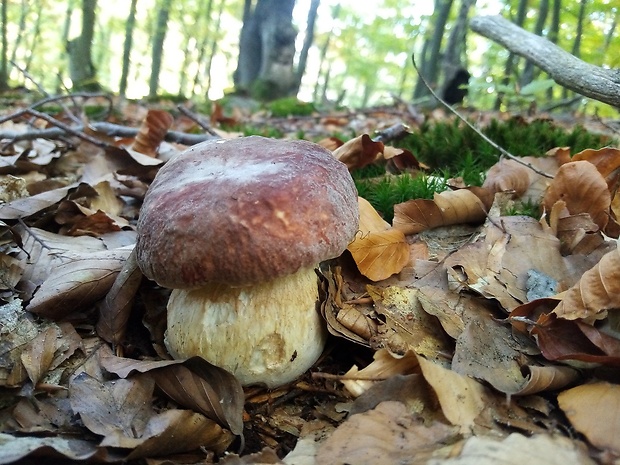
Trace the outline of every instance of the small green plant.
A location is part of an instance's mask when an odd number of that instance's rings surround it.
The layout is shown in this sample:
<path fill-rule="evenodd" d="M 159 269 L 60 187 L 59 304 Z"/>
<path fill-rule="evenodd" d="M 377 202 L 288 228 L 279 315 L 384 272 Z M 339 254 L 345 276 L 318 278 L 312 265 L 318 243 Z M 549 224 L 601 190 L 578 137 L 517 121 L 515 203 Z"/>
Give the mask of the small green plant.
<path fill-rule="evenodd" d="M 541 206 L 539 203 L 535 202 L 531 200 L 519 201 L 512 204 L 503 214 L 507 216 L 528 216 L 539 220 L 541 215 Z"/>

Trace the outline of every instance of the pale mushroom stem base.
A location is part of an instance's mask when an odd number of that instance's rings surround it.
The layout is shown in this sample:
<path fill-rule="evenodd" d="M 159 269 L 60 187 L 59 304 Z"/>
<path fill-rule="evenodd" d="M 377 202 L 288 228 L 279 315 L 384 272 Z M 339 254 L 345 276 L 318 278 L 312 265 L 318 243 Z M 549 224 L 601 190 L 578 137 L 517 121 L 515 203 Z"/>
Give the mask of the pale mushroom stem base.
<path fill-rule="evenodd" d="M 293 381 L 310 368 L 322 353 L 327 336 L 325 323 L 317 310 L 318 294 L 317 276 L 313 268 L 305 268 L 295 273 L 269 282 L 246 287 L 230 287 L 223 284 L 212 284 L 195 290 L 173 290 L 168 305 L 168 325 L 165 344 L 173 358 L 185 358 L 198 355 L 215 365 L 223 368 L 235 375 L 243 385 L 264 384 L 271 388 Z"/>

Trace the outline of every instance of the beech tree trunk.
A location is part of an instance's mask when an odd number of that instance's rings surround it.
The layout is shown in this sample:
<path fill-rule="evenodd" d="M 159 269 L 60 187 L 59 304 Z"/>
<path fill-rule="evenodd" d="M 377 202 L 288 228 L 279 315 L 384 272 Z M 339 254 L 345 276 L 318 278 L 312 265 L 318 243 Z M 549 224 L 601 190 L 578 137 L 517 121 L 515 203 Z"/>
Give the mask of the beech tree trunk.
<path fill-rule="evenodd" d="M 301 50 L 296 72 L 296 80 L 293 92 L 297 94 L 301 86 L 302 79 L 305 72 L 309 50 L 314 40 L 314 32 L 318 8 L 321 0 L 311 0 L 307 21 L 306 34 L 303 45 Z"/>
<path fill-rule="evenodd" d="M 454 0 L 435 0 L 435 6 L 432 19 L 432 28 L 433 32 L 431 37 L 426 39 L 423 49 L 421 59 L 416 59 L 421 73 L 429 84 L 436 86 L 438 80 L 440 55 L 442 41 L 449 15 Z M 420 78 L 418 80 L 413 94 L 414 99 L 420 98 L 430 94 L 430 93 Z"/>
<path fill-rule="evenodd" d="M 130 57 L 133 40 L 133 31 L 135 26 L 136 18 L 137 0 L 131 0 L 129 15 L 126 23 L 125 34 L 125 39 L 123 51 L 122 66 L 122 72 L 119 87 L 119 94 L 121 98 L 124 98 L 126 94 L 127 85 L 130 63 Z"/>
<path fill-rule="evenodd" d="M 620 70 L 603 68 L 586 63 L 547 40 L 522 29 L 500 16 L 480 16 L 472 18 L 469 26 L 475 31 L 502 45 L 513 52 L 529 60 L 546 72 L 557 83 L 580 94 L 620 108 Z"/>
<path fill-rule="evenodd" d="M 67 43 L 67 49 L 69 56 L 69 70 L 74 89 L 98 90 L 100 86 L 97 81 L 95 68 L 92 61 L 92 43 L 94 34 L 97 0 L 82 0 L 82 24 L 81 35 Z"/>
<path fill-rule="evenodd" d="M 156 98 L 159 86 L 159 79 L 162 61 L 163 47 L 168 26 L 169 11 L 170 11 L 172 0 L 162 0 L 158 12 L 155 33 L 153 38 L 152 51 L 152 62 L 151 73 L 149 83 L 149 98 Z"/>
<path fill-rule="evenodd" d="M 236 91 L 261 100 L 270 100 L 294 94 L 296 79 L 294 68 L 295 44 L 297 33 L 292 22 L 292 16 L 295 0 L 257 0 L 256 5 L 252 9 L 252 0 L 246 0 L 245 4 L 244 17 L 240 38 L 238 65 L 233 77 Z"/>
<path fill-rule="evenodd" d="M 1 18 L 2 24 L 1 29 L 2 55 L 0 61 L 0 92 L 9 89 L 8 80 L 8 53 L 7 46 L 8 48 L 7 33 L 7 4 L 8 0 L 2 0 L 1 9 Z"/>

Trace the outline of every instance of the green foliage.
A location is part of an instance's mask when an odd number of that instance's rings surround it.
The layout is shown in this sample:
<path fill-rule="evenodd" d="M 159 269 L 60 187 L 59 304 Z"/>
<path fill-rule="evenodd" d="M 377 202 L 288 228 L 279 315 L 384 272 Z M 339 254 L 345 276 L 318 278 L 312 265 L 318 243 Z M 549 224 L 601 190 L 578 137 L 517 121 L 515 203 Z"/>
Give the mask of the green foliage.
<path fill-rule="evenodd" d="M 314 105 L 311 103 L 301 101 L 294 97 L 287 97 L 285 98 L 281 98 L 266 104 L 266 108 L 271 112 L 272 116 L 276 117 L 299 116 L 304 116 L 312 114 L 315 110 Z"/>
<path fill-rule="evenodd" d="M 380 165 L 373 165 L 357 172 L 353 172 L 353 176 L 359 195 L 369 201 L 372 205 L 386 221 L 391 222 L 394 214 L 393 205 L 414 199 L 432 199 L 434 193 L 446 190 L 446 181 L 442 178 L 424 175 L 412 175 L 407 173 L 399 175 L 386 175 L 378 177 L 366 177 L 371 173 L 385 170 Z"/>

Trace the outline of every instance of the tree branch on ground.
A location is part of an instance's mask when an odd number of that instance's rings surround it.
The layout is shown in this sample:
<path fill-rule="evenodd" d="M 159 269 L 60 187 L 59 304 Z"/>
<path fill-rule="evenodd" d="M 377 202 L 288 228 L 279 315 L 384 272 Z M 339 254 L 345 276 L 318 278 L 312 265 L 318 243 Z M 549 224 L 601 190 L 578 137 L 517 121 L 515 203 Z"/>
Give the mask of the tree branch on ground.
<path fill-rule="evenodd" d="M 526 31 L 500 16 L 478 16 L 471 19 L 470 26 L 472 30 L 500 44 L 510 51 L 529 60 L 546 72 L 556 83 L 578 93 L 615 107 L 620 108 L 620 69 L 607 69 L 584 62 L 546 39 Z"/>

